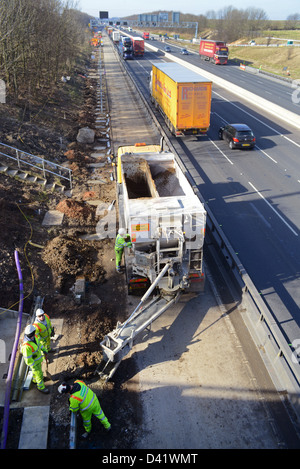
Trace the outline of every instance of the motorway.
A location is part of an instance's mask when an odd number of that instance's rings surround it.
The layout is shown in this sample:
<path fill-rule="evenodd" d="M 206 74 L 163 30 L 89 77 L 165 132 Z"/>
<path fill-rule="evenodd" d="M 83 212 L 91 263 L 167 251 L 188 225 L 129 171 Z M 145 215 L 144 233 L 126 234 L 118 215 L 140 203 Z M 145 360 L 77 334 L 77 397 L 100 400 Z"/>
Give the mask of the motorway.
<path fill-rule="evenodd" d="M 197 52 L 190 51 L 189 56 L 183 56 L 179 53 L 182 46 L 178 47 L 171 44 L 171 54 L 180 58 L 191 64 L 198 66 L 203 70 L 215 74 L 219 77 L 229 81 L 234 84 L 247 90 L 292 112 L 300 115 L 300 106 L 299 104 L 300 92 L 296 90 L 295 86 L 291 83 L 262 74 L 255 74 L 255 69 L 248 68 L 251 73 L 244 71 L 234 62 L 229 61 L 227 66 L 217 66 L 207 61 L 200 59 Z M 151 44 L 160 49 L 164 50 L 164 44 L 159 41 L 151 41 Z"/>
<path fill-rule="evenodd" d="M 225 89 L 213 84 L 211 119 L 211 125 L 207 137 L 170 138 L 191 173 L 203 197 L 276 320 L 289 344 L 300 339 L 300 245 L 299 241 L 300 225 L 299 195 L 300 189 L 300 131 L 292 126 L 260 109 L 234 94 L 230 93 L 229 87 Z M 290 85 L 245 72 L 234 66 L 218 66 L 201 61 L 197 55 L 182 56 L 177 51 L 175 55 L 228 80 L 261 95 L 266 99 L 273 99 L 279 105 L 299 114 L 300 106 L 292 102 L 291 95 L 293 91 Z M 257 139 L 257 145 L 253 151 L 231 150 L 225 142 L 218 139 L 218 129 L 223 123 L 246 122 L 253 130 Z M 128 67 L 135 76 L 147 98 L 149 100 L 148 81 L 152 62 L 169 61 L 172 54 L 165 56 L 164 52 L 153 52 L 146 49 L 144 57 L 127 63 Z M 163 48 L 164 44 L 157 41 L 151 41 L 151 46 Z M 175 51 L 173 44 L 170 48 Z"/>
<path fill-rule="evenodd" d="M 230 288 L 225 284 L 218 269 L 220 265 L 212 255 L 212 251 L 208 248 L 205 257 L 205 270 L 206 274 L 205 293 L 194 296 L 187 294 L 151 324 L 151 328 L 145 336 L 135 341 L 133 349 L 123 361 L 116 373 L 125 373 L 124 387 L 137 398 L 136 402 L 141 405 L 139 427 L 133 448 L 151 449 L 230 448 L 299 448 L 299 439 L 282 393 L 278 393 L 272 381 L 274 375 L 270 366 L 265 364 L 244 323 L 243 314 L 246 310 L 239 300 L 231 297 Z M 135 88 L 125 74 L 111 49 L 113 45 L 105 36 L 104 53 L 105 72 L 107 80 L 113 155 L 119 145 L 136 142 L 159 143 L 162 133 L 159 122 L 158 128 L 150 118 L 146 106 L 141 102 Z M 146 53 L 144 59 L 131 61 L 128 65 L 141 80 L 147 90 L 147 75 L 150 68 L 151 55 Z M 184 154 L 190 169 L 197 176 L 199 172 L 189 154 Z M 129 297 L 128 312 L 137 306 L 139 298 Z M 196 147 L 213 144 L 207 138 L 204 142 L 194 141 Z M 294 398 L 293 392 L 289 395 Z"/>

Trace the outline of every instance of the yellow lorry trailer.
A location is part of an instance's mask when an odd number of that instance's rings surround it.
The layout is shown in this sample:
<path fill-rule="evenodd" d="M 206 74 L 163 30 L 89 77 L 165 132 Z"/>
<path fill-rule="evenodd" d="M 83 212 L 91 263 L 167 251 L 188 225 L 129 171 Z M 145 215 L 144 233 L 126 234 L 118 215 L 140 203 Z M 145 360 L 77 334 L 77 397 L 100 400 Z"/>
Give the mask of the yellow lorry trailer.
<path fill-rule="evenodd" d="M 172 62 L 167 63 L 156 63 L 152 64 L 150 84 L 150 90 L 151 100 L 162 114 L 170 130 L 175 136 L 192 135 L 206 135 L 210 124 L 211 100 L 211 96 L 212 82 L 198 74 L 179 64 Z"/>

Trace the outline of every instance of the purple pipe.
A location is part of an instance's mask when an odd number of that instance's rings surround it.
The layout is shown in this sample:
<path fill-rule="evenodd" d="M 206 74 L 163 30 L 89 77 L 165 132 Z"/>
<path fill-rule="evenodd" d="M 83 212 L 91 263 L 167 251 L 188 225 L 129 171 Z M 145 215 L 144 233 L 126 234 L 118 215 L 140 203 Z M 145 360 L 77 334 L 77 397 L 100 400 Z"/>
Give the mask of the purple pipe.
<path fill-rule="evenodd" d="M 16 355 L 19 343 L 19 340 L 21 332 L 22 317 L 23 309 L 23 298 L 24 300 L 23 283 L 22 274 L 20 266 L 18 254 L 17 250 L 14 251 L 16 265 L 18 273 L 20 298 L 19 305 L 19 313 L 15 335 L 15 339 L 10 361 L 7 379 L 6 380 L 6 391 L 5 398 L 4 415 L 4 419 L 1 441 L 1 450 L 6 448 L 7 435 L 8 429 L 9 414 L 10 404 L 10 399 L 12 380 Z"/>

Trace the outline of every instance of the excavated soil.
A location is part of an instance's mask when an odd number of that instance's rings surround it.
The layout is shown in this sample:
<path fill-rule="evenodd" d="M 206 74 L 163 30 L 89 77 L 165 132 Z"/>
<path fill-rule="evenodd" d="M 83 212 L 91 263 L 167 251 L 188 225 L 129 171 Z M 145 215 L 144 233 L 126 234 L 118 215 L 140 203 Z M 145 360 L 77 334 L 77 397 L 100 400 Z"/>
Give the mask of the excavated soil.
<path fill-rule="evenodd" d="M 38 150 L 60 162 L 69 161 L 73 171 L 75 185 L 72 197 L 61 194 L 44 192 L 33 184 L 28 184 L 0 173 L 0 242 L 1 246 L 0 265 L 1 276 L 0 307 L 18 310 L 19 284 L 14 255 L 16 250 L 19 256 L 24 284 L 24 312 L 31 313 L 35 298 L 40 295 L 44 300 L 43 307 L 52 319 L 64 320 L 62 332 L 55 345 L 58 349 L 51 356 L 49 367 L 52 379 L 46 383 L 51 389 L 51 400 L 48 448 L 68 448 L 70 417 L 67 398 L 58 394 L 57 387 L 63 379 L 71 383 L 78 378 L 93 386 L 112 425 L 112 431 L 106 435 L 98 419 L 93 419 L 93 433 L 86 442 L 78 438 L 78 448 L 130 448 L 138 429 L 140 411 L 135 394 L 125 389 L 126 363 L 110 382 L 104 384 L 94 373 L 101 359 L 100 342 L 106 333 L 112 330 L 118 321 L 126 318 L 127 292 L 124 278 L 115 272 L 114 239 L 86 240 L 83 235 L 94 233 L 99 217 L 96 212 L 96 206 L 88 202 L 99 200 L 108 203 L 116 199 L 115 182 L 110 180 L 111 166 L 107 162 L 107 158 L 97 159 L 104 164 L 96 175 L 105 182 L 100 185 L 90 185 L 91 170 L 88 165 L 96 160 L 89 156 L 93 150 L 92 146 L 79 144 L 74 140 L 79 128 L 88 125 L 93 129 L 93 110 L 95 106 L 96 82 L 78 77 L 78 86 L 82 93 L 83 101 L 80 112 L 63 99 L 64 109 L 69 105 L 68 118 L 59 132 L 63 137 L 59 145 L 53 116 L 53 126 L 48 127 L 47 118 L 41 126 L 29 122 L 20 126 L 17 107 L 10 106 L 10 113 L 5 115 L 7 108 L 0 104 L 0 141 L 15 146 L 25 141 L 26 151 L 36 154 Z M 7 448 L 17 448 L 22 410 L 11 410 Z M 62 225 L 56 226 L 43 226 L 42 222 L 47 210 L 57 210 L 64 214 Z M 74 286 L 77 278 L 85 279 L 85 296 L 78 302 L 74 293 Z M 83 433 L 82 420 L 78 418 L 78 434 Z M 87 71 L 96 70 L 93 62 Z"/>

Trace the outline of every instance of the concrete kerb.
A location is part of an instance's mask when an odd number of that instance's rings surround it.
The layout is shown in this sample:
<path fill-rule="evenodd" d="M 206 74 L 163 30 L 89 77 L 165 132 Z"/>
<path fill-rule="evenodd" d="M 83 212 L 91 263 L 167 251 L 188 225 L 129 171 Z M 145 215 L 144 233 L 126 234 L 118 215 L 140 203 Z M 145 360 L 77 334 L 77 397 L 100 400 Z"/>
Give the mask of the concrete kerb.
<path fill-rule="evenodd" d="M 48 427 L 48 423 L 50 411 L 50 406 L 36 406 L 34 407 L 28 407 L 24 408 L 24 412 L 23 417 L 22 426 L 18 449 L 47 449 Z M 36 422 L 47 422 L 47 424 L 40 427 Z"/>
<path fill-rule="evenodd" d="M 169 59 L 180 64 L 193 71 L 210 80 L 215 84 L 226 89 L 236 95 L 250 103 L 255 105 L 289 124 L 298 129 L 300 129 L 300 116 L 279 106 L 244 89 L 200 68 L 170 54 L 166 53 L 164 54 Z M 160 50 L 153 46 L 146 44 L 146 47 L 156 52 Z"/>

